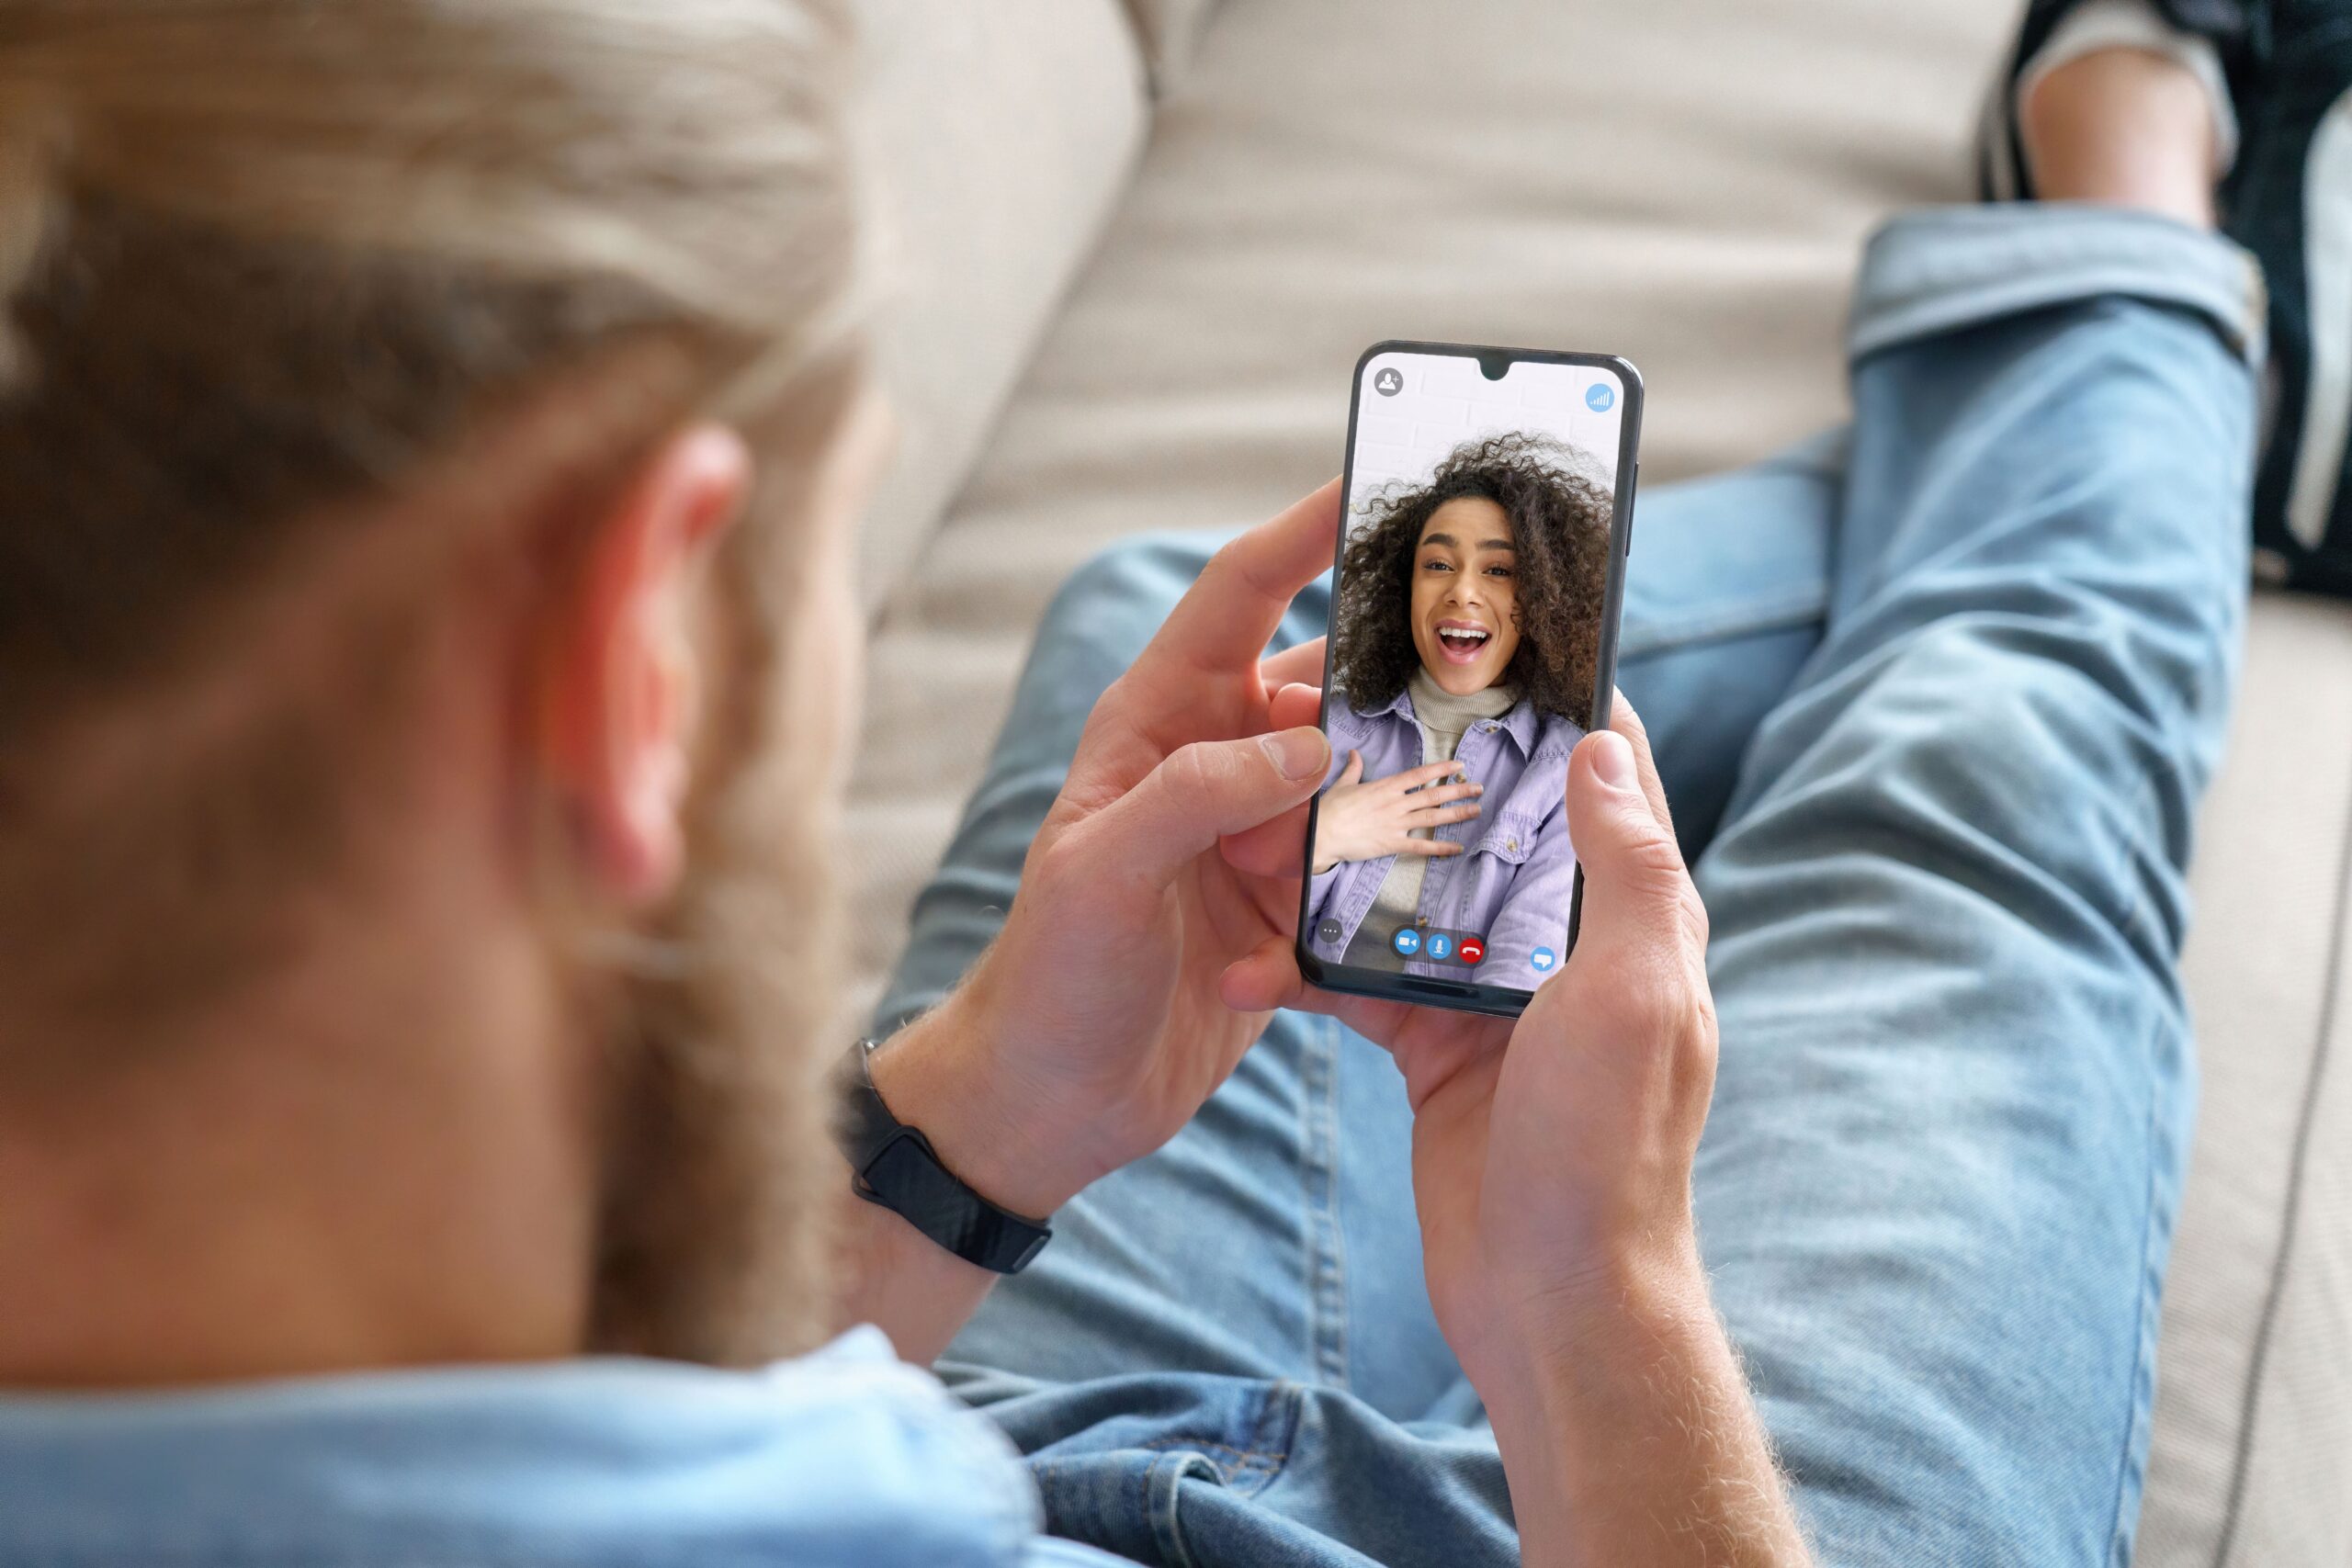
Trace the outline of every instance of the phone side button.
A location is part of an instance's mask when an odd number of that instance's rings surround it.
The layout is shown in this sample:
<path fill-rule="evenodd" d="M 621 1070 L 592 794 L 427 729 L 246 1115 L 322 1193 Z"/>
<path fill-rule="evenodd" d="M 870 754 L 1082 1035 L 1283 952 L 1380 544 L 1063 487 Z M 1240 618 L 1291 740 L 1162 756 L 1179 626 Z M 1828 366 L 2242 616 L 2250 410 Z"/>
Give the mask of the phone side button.
<path fill-rule="evenodd" d="M 1630 500 L 1626 523 L 1624 552 L 1625 558 L 1630 559 L 1634 529 L 1637 513 L 1640 466 L 1637 459 L 1632 469 L 1632 482 L 1629 488 Z"/>

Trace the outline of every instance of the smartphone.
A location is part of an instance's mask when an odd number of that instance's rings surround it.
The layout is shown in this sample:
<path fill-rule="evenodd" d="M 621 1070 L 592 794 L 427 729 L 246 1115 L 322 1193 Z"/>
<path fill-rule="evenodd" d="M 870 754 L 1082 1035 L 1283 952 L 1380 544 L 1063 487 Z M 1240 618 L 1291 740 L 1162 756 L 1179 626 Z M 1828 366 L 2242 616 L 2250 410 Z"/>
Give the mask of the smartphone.
<path fill-rule="evenodd" d="M 1564 807 L 1568 753 L 1588 731 L 1608 725 L 1638 463 L 1642 382 L 1633 364 L 1617 355 L 1387 341 L 1364 351 L 1354 369 L 1344 468 L 1344 519 L 1335 563 L 1321 719 L 1334 760 L 1311 808 L 1296 951 L 1304 976 L 1327 989 L 1510 1017 L 1565 964 L 1575 941 L 1582 880 Z"/>

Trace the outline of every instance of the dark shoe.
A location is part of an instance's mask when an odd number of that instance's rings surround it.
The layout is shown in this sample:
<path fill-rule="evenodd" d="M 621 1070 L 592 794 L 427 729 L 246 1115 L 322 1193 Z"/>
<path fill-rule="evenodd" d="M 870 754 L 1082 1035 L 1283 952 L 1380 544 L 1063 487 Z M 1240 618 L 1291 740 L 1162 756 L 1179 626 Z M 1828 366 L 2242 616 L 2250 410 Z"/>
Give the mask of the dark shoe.
<path fill-rule="evenodd" d="M 2291 586 L 2352 595 L 2352 4 L 2345 0 L 2276 0 L 2262 46 L 2226 59 L 2243 142 L 2218 196 L 2223 231 L 2260 259 L 2268 286 L 2271 369 L 2266 441 L 2256 478 L 2254 511 L 2255 540 L 2266 576 Z"/>
<path fill-rule="evenodd" d="M 2146 0 L 2179 30 L 2210 39 L 2222 66 L 2238 130 L 2234 158 L 2216 195 L 2222 230 L 2260 260 L 2268 288 L 2270 368 L 2252 514 L 2258 563 L 2264 577 L 2290 586 L 2352 595 L 2352 0 Z M 2083 0 L 2031 0 L 2004 74 L 1991 96 L 1978 144 L 1979 191 L 1987 199 L 2030 199 L 2033 194 L 2019 144 L 2016 115 L 2019 75 Z"/>

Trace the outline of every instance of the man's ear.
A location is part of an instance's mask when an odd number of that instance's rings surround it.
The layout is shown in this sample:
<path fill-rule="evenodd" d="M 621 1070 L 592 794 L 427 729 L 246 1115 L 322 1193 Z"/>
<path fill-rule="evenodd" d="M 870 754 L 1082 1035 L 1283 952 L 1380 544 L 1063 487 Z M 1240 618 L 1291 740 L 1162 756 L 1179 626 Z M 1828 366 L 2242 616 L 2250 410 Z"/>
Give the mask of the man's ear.
<path fill-rule="evenodd" d="M 689 782 L 692 731 L 699 677 L 693 617 L 696 568 L 741 505 L 751 480 L 751 458 L 740 436 L 724 427 L 704 423 L 681 432 L 655 448 L 591 527 L 583 556 L 560 604 L 551 655 L 540 673 L 539 765 L 570 821 L 584 873 L 601 894 L 626 907 L 643 906 L 667 894 L 680 874 L 684 852 L 680 815 Z"/>

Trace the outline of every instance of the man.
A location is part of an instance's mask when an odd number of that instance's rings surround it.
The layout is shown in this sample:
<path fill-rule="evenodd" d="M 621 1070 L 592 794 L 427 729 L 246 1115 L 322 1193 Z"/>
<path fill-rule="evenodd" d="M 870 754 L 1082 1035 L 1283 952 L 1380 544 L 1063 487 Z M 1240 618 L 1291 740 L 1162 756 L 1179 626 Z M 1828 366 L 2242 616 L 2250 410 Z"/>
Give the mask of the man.
<path fill-rule="evenodd" d="M 934 897 L 860 1108 L 925 1136 L 918 1174 L 967 1229 L 856 1197 L 827 1130 L 841 1058 L 826 876 L 852 655 L 843 549 L 880 439 L 854 352 L 841 15 L 828 5 L 57 0 L 15 6 L 0 35 L 0 289 L 11 305 L 0 428 L 0 1561 L 880 1562 L 1166 1561 L 1804 1562 L 1807 1551 L 1699 1261 L 1690 1176 L 1716 1062 L 1702 907 L 1636 721 L 1577 748 L 1568 807 L 1588 884 L 1580 944 L 1516 1026 L 1306 995 L 1289 954 L 1303 806 L 1326 771 L 1311 643 L 1261 656 L 1334 548 L 1334 486 L 1219 549 L 1073 737 L 1022 700 L 999 774 L 1040 749 L 1053 800 L 978 809 L 956 866 L 1020 886 L 1001 931 Z M 2006 1107 L 2016 1190 L 1973 1230 L 1952 1188 L 1890 1165 L 1882 1197 L 1920 1280 L 1784 1279 L 1783 1313 L 1742 1321 L 1827 1556 L 1893 1540 L 2090 1545 L 2128 1538 L 2132 1487 L 2070 1474 L 2017 1506 L 1972 1492 L 2087 1438 L 2127 1466 L 2144 1433 L 2093 1373 L 2144 1378 L 2144 1347 L 2116 1343 L 2115 1224 L 2157 1258 L 2182 1111 L 2170 966 L 2181 844 L 2114 863 L 2177 823 L 2210 761 L 2226 688 L 2251 413 L 2242 271 L 2190 213 L 2086 220 L 2028 316 L 1970 293 L 1999 250 L 1969 254 L 1909 328 L 1889 292 L 1934 219 L 1876 259 L 1880 335 L 1843 502 L 1854 562 L 1804 681 L 1778 694 L 1712 860 L 1724 993 L 1767 1043 L 1802 991 L 1918 1036 L 1918 1103 L 1964 1131 Z M 1419 1233 L 1388 1202 L 1364 1266 L 1416 1288 L 1356 1327 L 1396 1349 L 1398 1383 L 1358 1396 L 1322 1338 L 1291 1351 L 1250 1315 L 1323 1308 L 1332 1280 L 1289 1281 L 1262 1235 L 1163 1204 L 1206 1159 L 1245 1212 L 1264 1169 L 1227 1135 L 1310 1037 L 1372 1049 L 1296 1012 L 1235 1073 L 1277 1006 L 1334 1010 L 1403 1070 L 1346 1134 L 1393 1174 L 1409 1153 Z M 1824 1059 L 1762 1050 L 1725 1159 L 1793 1187 L 1785 1222 L 1714 1227 L 1738 1271 L 1823 1260 L 1796 1153 L 1841 1180 L 1885 1153 L 1883 1064 L 1844 1058 L 1862 1093 L 1821 1092 Z M 2012 1344 L 2015 1414 L 1954 1434 L 1943 1376 L 1975 1377 L 1966 1249 L 2044 1210 L 2099 1155 L 2140 1176 L 2086 1196 L 2069 1235 L 2090 1255 L 2026 1322 L 2099 1363 L 2065 1389 Z M 2142 148 L 2154 194 L 2083 189 L 2154 209 L 2206 185 L 2212 127 L 2160 63 L 2109 51 L 2077 87 L 2109 100 L 2084 143 Z M 1990 1047 L 2015 1021 L 1937 1015 L 1973 931 L 2050 1028 L 2136 1018 L 2054 1081 Z M 2064 488 L 2063 450 L 2128 432 L 2148 469 L 2072 491 L 2030 549 L 1996 524 Z M 1066 1234 L 973 1319 L 1001 1266 L 977 1240 L 1061 1211 Z M 2014 493 L 1964 519 L 1938 499 L 1983 469 L 1988 431 L 2019 443 Z M 1949 1331 L 1805 1355 L 1904 1306 L 1952 1312 Z M 2047 806 L 2054 748 L 2094 818 L 2057 837 L 1999 784 Z M 1026 1475 L 1001 1437 L 855 1325 L 920 1365 L 949 1348 L 960 1391 L 1038 1457 Z M 1788 901 L 1853 911 L 1834 953 L 1788 918 Z M 2162 266 L 2135 292 L 2084 280 L 2132 246 Z M 1968 701 L 1924 732 L 1892 721 L 1957 682 Z M 1952 1477 L 1917 1478 L 1919 1432 L 1960 1444 Z M 2086 1097 L 2037 1124 L 2008 1097 L 2048 1086 Z M 1890 1389 L 1883 1444 L 1832 1430 Z M 1073 593 L 1130 585 L 1150 551 L 1113 558 Z M 2034 593 L 2053 620 L 2030 638 L 1994 634 Z M 2143 579 L 2111 576 L 2123 497 Z M 2156 1144 L 2081 1148 L 2074 1134 L 2130 1125 Z M 1859 962 L 1886 965 L 1873 997 L 1834 989 Z M 1831 1118 L 1860 1155 L 1797 1149 Z M 2091 423 L 2031 441 L 2056 405 Z"/>

